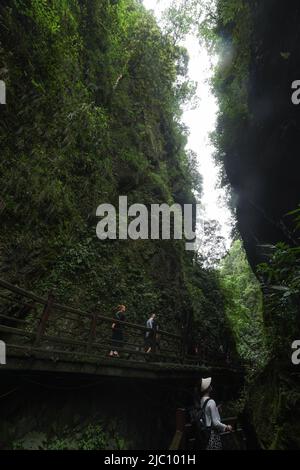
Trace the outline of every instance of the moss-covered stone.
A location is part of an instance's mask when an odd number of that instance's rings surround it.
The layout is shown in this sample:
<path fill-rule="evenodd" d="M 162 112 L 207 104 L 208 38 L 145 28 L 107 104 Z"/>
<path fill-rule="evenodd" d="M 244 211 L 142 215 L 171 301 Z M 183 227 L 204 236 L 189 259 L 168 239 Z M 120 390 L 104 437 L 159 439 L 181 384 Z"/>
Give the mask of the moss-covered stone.
<path fill-rule="evenodd" d="M 255 380 L 254 383 L 248 391 L 248 395 L 246 407 L 248 412 L 248 416 L 251 416 L 252 424 L 255 429 L 259 444 L 264 449 L 272 449 L 279 450 L 300 448 L 300 386 L 298 374 L 293 374 L 292 370 L 283 370 L 282 364 L 278 364 L 272 360 Z"/>

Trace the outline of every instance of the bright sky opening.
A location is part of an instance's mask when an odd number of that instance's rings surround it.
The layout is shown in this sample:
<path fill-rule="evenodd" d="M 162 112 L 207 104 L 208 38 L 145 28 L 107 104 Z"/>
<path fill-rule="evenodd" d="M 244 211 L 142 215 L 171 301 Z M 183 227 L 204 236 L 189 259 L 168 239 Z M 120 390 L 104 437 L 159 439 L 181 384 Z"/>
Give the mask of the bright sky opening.
<path fill-rule="evenodd" d="M 218 170 L 215 164 L 213 156 L 214 148 L 211 143 L 209 137 L 210 133 L 215 129 L 218 109 L 216 98 L 214 97 L 210 88 L 209 81 L 213 73 L 213 65 L 218 58 L 209 56 L 208 52 L 205 47 L 199 44 L 199 40 L 196 35 L 189 35 L 183 43 L 189 54 L 189 78 L 197 84 L 197 96 L 199 103 L 196 109 L 192 110 L 184 110 L 182 119 L 189 129 L 188 148 L 196 152 L 199 170 L 203 178 L 203 194 L 201 200 L 203 205 L 206 218 L 217 220 L 221 226 L 221 235 L 226 239 L 226 247 L 228 250 L 231 244 L 232 215 L 226 203 L 226 190 L 218 186 Z M 163 11 L 167 9 L 171 4 L 173 0 L 143 0 L 144 7 L 153 11 L 159 23 Z"/>

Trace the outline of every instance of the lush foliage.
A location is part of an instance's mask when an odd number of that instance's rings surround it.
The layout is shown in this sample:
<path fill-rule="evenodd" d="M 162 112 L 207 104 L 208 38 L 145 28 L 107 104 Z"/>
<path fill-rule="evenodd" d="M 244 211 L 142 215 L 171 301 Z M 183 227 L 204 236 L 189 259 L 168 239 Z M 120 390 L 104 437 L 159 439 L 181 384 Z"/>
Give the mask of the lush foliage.
<path fill-rule="evenodd" d="M 17 440 L 12 443 L 12 448 L 15 450 L 109 450 L 107 449 L 124 450 L 126 446 L 125 440 L 118 435 L 112 425 L 106 429 L 102 423 L 85 423 L 72 429 L 67 426 L 64 429 L 59 435 L 49 436 L 42 432 L 30 432 L 22 438 Z"/>
<path fill-rule="evenodd" d="M 297 24 L 294 10 L 286 10 L 280 2 L 236 0 L 218 0 L 208 7 L 205 17 L 199 28 L 200 37 L 208 43 L 212 50 L 221 53 L 221 59 L 217 65 L 212 83 L 220 108 L 216 131 L 213 136 L 217 161 L 221 162 L 226 170 L 226 182 L 230 182 L 236 193 L 232 199 L 232 206 L 237 209 L 238 229 L 243 239 L 252 266 L 260 276 L 263 293 L 263 327 L 261 317 L 253 314 L 261 311 L 261 295 L 257 286 L 251 279 L 235 245 L 235 262 L 233 266 L 228 265 L 232 252 L 223 262 L 228 264 L 227 274 L 222 282 L 227 293 L 228 316 L 233 318 L 232 325 L 235 331 L 239 350 L 250 365 L 261 358 L 263 330 L 266 336 L 267 349 L 271 356 L 258 375 L 247 384 L 246 397 L 248 416 L 252 421 L 262 448 L 282 449 L 299 448 L 299 387 L 297 373 L 293 374 L 291 359 L 293 341 L 299 337 L 299 240 L 284 216 L 289 208 L 296 205 L 298 183 L 293 174 L 299 174 L 297 161 L 298 131 L 293 125 L 298 119 L 285 94 L 287 72 L 292 75 L 299 66 L 288 61 L 290 56 L 298 57 L 295 38 Z M 294 214 L 299 230 L 299 208 Z M 287 134 L 282 131 L 283 127 L 293 129 Z M 238 274 L 232 269 L 239 266 Z M 264 260 L 258 268 L 254 265 Z"/>
<path fill-rule="evenodd" d="M 146 11 L 139 1 L 131 0 L 63 0 L 39 1 L 8 0 L 1 3 L 1 73 L 7 87 L 7 105 L 3 110 L 1 133 L 2 158 L 0 164 L 1 205 L 0 274 L 12 282 L 44 294 L 53 288 L 55 296 L 64 302 L 109 314 L 118 303 L 125 303 L 128 307 L 128 320 L 143 323 L 151 311 L 162 312 L 160 326 L 166 328 L 182 328 L 194 314 L 197 318 L 207 311 L 207 296 L 211 295 L 199 284 L 195 296 L 189 279 L 195 269 L 206 280 L 205 270 L 193 264 L 193 256 L 187 253 L 180 242 L 156 241 L 99 241 L 95 235 L 97 205 L 107 201 L 118 207 L 118 195 L 128 195 L 128 203 L 194 203 L 193 189 L 201 193 L 201 181 L 196 170 L 195 155 L 185 151 L 186 131 L 180 121 L 182 104 L 191 98 L 193 86 L 186 77 L 188 60 L 186 50 L 179 46 L 171 31 L 162 33 L 151 14 Z M 177 13 L 173 12 L 169 21 L 177 21 L 179 29 L 184 28 Z M 209 299 L 209 308 L 218 308 Z"/>
<path fill-rule="evenodd" d="M 226 254 L 226 240 L 222 234 L 221 227 L 220 223 L 216 220 L 206 220 L 200 221 L 199 234 L 199 254 L 203 261 L 204 266 L 212 268 L 216 268 L 221 260 Z"/>
<path fill-rule="evenodd" d="M 254 422 L 260 431 L 259 435 L 263 446 L 274 449 L 298 449 L 300 444 L 299 437 L 299 414 L 300 394 L 297 373 L 291 373 L 292 343 L 300 337 L 299 317 L 300 313 L 300 247 L 295 245 L 290 246 L 286 243 L 280 242 L 274 246 L 270 245 L 265 246 L 266 257 L 267 261 L 259 265 L 258 269 L 264 293 L 264 315 L 266 327 L 268 344 L 272 355 L 272 359 L 249 394 L 249 401 L 254 410 L 253 414 Z M 290 235 L 296 240 L 299 227 L 299 209 L 290 213 L 295 216 L 295 233 Z M 256 407 L 259 394 L 263 396 L 260 407 Z M 262 422 L 266 423 L 260 428 Z"/>
<path fill-rule="evenodd" d="M 271 347 L 274 356 L 284 358 L 289 362 L 291 353 L 291 345 L 295 339 L 298 339 L 300 334 L 299 322 L 300 308 L 300 247 L 292 247 L 283 242 L 273 246 L 268 247 L 269 255 L 269 262 L 259 264 L 259 270 L 264 288 L 265 296 L 266 300 L 265 305 L 265 318 L 268 329 L 268 336 Z"/>
<path fill-rule="evenodd" d="M 263 302 L 261 288 L 259 283 L 252 271 L 249 265 L 241 240 L 236 240 L 233 244 L 228 254 L 222 261 L 220 267 L 220 276 L 221 284 L 224 290 L 226 299 L 226 312 L 235 335 L 238 351 L 242 359 L 250 372 L 255 371 L 262 367 L 266 360 L 266 349 L 264 328 L 263 321 Z"/>
<path fill-rule="evenodd" d="M 217 98 L 219 110 L 216 129 L 211 136 L 215 149 L 215 157 L 220 166 L 223 176 L 223 184 L 228 183 L 227 175 L 224 171 L 223 163 L 229 161 L 239 166 L 237 150 L 243 143 L 243 136 L 245 128 L 251 118 L 248 108 L 248 97 L 250 54 L 250 42 L 252 27 L 252 22 L 249 5 L 246 0 L 218 0 L 214 2 L 208 2 L 202 13 L 202 20 L 199 26 L 199 37 L 210 49 L 212 54 L 217 54 L 218 62 L 211 83 L 213 92 Z M 235 207 L 234 200 L 231 207 Z"/>

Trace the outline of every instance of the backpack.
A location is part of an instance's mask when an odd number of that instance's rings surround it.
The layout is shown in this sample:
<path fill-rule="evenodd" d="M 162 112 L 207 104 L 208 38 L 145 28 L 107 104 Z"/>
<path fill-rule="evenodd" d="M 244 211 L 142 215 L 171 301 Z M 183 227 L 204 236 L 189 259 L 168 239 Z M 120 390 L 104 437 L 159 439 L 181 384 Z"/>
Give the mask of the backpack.
<path fill-rule="evenodd" d="M 202 449 L 206 449 L 211 433 L 211 429 L 206 426 L 206 422 L 205 411 L 207 405 L 211 398 L 208 398 L 204 403 L 202 407 L 196 406 L 192 407 L 188 410 L 191 424 L 193 425 L 198 445 Z"/>

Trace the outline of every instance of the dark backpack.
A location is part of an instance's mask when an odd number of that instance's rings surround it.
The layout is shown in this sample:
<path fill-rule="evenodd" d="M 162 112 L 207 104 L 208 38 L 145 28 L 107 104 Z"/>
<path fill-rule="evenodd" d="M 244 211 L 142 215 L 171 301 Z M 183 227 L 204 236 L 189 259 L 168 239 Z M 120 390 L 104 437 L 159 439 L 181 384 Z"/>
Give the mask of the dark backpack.
<path fill-rule="evenodd" d="M 211 433 L 211 429 L 206 426 L 206 421 L 205 410 L 207 405 L 211 398 L 208 398 L 204 403 L 202 407 L 196 406 L 192 407 L 188 410 L 191 424 L 193 425 L 198 445 L 202 449 L 206 449 Z"/>

